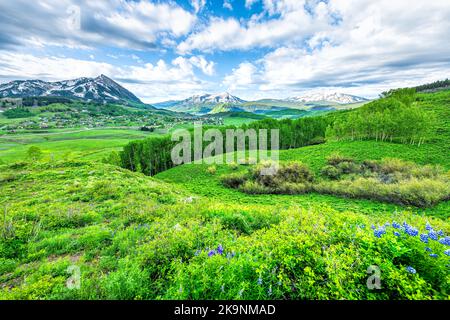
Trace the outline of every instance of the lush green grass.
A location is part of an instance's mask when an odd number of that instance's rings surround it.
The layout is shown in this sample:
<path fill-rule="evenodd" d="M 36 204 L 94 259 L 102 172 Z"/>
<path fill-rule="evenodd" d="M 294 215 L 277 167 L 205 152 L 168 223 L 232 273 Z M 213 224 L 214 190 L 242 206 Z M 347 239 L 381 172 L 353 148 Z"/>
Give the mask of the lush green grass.
<path fill-rule="evenodd" d="M 26 152 L 31 145 L 41 148 L 46 157 L 55 159 L 70 158 L 99 160 L 107 154 L 114 150 L 117 151 L 131 140 L 142 139 L 148 137 L 151 133 L 136 130 L 124 129 L 93 129 L 89 130 L 77 129 L 65 129 L 61 130 L 52 130 L 48 132 L 36 134 L 37 133 L 11 134 L 0 136 L 0 160 L 6 163 L 18 161 L 26 160 Z"/>
<path fill-rule="evenodd" d="M 439 256 L 430 257 L 425 244 L 401 231 L 400 237 L 394 236 L 392 227 L 386 227 L 386 234 L 377 239 L 370 225 L 380 226 L 393 221 L 406 222 L 425 232 L 426 221 L 446 234 L 450 231 L 449 223 L 433 217 L 421 217 L 408 211 L 381 213 L 377 215 L 334 210 L 331 202 L 298 205 L 278 200 L 277 204 L 240 203 L 236 201 L 218 201 L 205 196 L 198 196 L 177 186 L 109 165 L 71 161 L 0 167 L 0 207 L 3 213 L 0 226 L 0 298 L 9 299 L 306 299 L 448 299 L 449 279 L 444 245 L 434 241 L 427 245 Z M 382 290 L 371 290 L 367 287 L 368 269 L 372 265 L 379 266 L 382 277 Z M 80 270 L 80 288 L 68 288 L 66 282 L 76 274 L 73 270 Z M 407 266 L 412 266 L 418 273 L 408 274 Z"/>
<path fill-rule="evenodd" d="M 427 233 L 426 224 L 431 224 L 442 239 L 450 233 L 450 203 L 446 202 L 427 210 L 397 206 L 374 201 L 349 199 L 319 194 L 295 195 L 249 195 L 223 186 L 219 180 L 221 175 L 248 170 L 248 166 L 206 165 L 183 165 L 151 177 L 97 162 L 109 151 L 119 149 L 130 140 L 144 138 L 147 134 L 140 131 L 108 129 L 87 131 L 59 130 L 41 134 L 0 135 L 0 157 L 9 164 L 0 166 L 0 299 L 351 299 L 449 299 L 450 278 L 447 246 L 431 239 L 425 244 L 419 238 L 385 224 L 394 222 L 408 223 L 408 232 Z M 317 173 L 325 165 L 326 157 L 336 152 L 360 160 L 394 157 L 422 164 L 436 164 L 449 171 L 449 124 L 447 94 L 423 95 L 422 106 L 438 113 L 438 129 L 425 145 L 417 146 L 368 141 L 328 142 L 324 144 L 279 152 L 281 160 L 303 161 Z M 11 164 L 23 160 L 30 145 L 39 146 L 46 154 L 42 162 Z M 381 273 L 381 291 L 367 288 L 369 266 L 377 266 Z M 70 289 L 66 284 L 75 267 L 80 269 L 80 288 Z M 60 161 L 69 151 L 75 158 L 92 161 Z M 418 271 L 413 274 L 407 271 L 409 266 Z"/>
<path fill-rule="evenodd" d="M 157 175 L 156 178 L 161 179 L 167 182 L 175 183 L 192 192 L 226 202 L 255 203 L 270 205 L 275 205 L 280 203 L 294 205 L 309 206 L 315 204 L 327 204 L 338 210 L 344 211 L 349 210 L 371 214 L 378 214 L 382 212 L 392 212 L 403 209 L 401 207 L 384 203 L 366 200 L 353 200 L 331 196 L 315 194 L 295 195 L 247 195 L 237 190 L 226 188 L 220 181 L 220 176 L 234 172 L 234 168 L 225 164 L 217 166 L 217 171 L 215 175 L 208 173 L 207 169 L 210 165 L 201 165 L 189 164 L 173 168 Z M 361 161 L 369 159 L 377 160 L 389 157 L 395 157 L 421 164 L 435 164 L 443 166 L 446 170 L 450 170 L 450 164 L 445 150 L 433 145 L 422 145 L 421 147 L 383 142 L 365 141 L 356 141 L 352 142 L 329 142 L 324 144 L 289 150 L 280 150 L 280 161 L 300 161 L 310 166 L 317 174 L 326 163 L 326 158 L 334 153 L 338 152 L 345 156 L 349 156 Z M 450 218 L 450 202 L 446 201 L 430 209 L 419 209 L 412 207 L 407 209 L 422 215 L 433 215 L 445 218 Z M 239 170 L 247 170 L 246 166 L 241 165 Z"/>

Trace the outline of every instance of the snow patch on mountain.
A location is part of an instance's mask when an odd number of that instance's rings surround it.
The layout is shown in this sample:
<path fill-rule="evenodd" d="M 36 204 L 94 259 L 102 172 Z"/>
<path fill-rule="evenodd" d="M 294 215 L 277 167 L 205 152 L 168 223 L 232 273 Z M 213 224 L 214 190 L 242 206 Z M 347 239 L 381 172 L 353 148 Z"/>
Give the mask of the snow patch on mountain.
<path fill-rule="evenodd" d="M 367 101 L 367 99 L 360 97 L 342 93 L 311 93 L 305 94 L 300 96 L 288 98 L 287 101 L 308 103 L 313 102 L 331 102 L 341 104 L 348 104 L 362 102 Z"/>

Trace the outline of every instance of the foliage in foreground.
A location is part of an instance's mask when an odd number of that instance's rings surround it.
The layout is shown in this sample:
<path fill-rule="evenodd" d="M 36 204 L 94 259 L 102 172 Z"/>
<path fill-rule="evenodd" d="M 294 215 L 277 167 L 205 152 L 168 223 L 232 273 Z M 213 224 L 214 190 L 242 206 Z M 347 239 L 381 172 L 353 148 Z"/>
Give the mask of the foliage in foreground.
<path fill-rule="evenodd" d="M 4 299 L 253 299 L 449 299 L 448 245 L 449 223 L 443 220 L 423 217 L 406 212 L 392 212 L 375 217 L 351 212 L 341 212 L 319 205 L 309 208 L 218 203 L 190 195 L 160 181 L 108 165 L 77 162 L 32 165 L 23 163 L 8 167 L 3 166 L 0 193 L 0 205 L 5 209 L 0 231 L 0 297 Z M 366 284 L 370 276 L 367 271 L 370 266 L 377 266 L 381 273 L 381 290 L 369 289 Z M 70 266 L 80 267 L 80 289 L 69 289 L 65 283 L 72 274 L 68 272 Z M 401 229 L 393 228 L 395 220 L 402 224 Z M 428 234 L 428 243 L 423 242 L 421 234 Z M 429 226 L 438 235 L 430 234 Z"/>

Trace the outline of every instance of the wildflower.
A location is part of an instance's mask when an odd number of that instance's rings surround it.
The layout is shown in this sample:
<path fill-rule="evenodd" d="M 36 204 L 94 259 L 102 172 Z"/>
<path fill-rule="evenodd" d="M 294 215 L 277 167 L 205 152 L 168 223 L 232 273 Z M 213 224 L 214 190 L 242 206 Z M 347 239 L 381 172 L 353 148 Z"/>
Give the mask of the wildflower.
<path fill-rule="evenodd" d="M 379 238 L 383 237 L 381 236 L 386 233 L 385 229 L 384 228 L 381 228 L 374 230 L 374 233 L 375 237 Z"/>
<path fill-rule="evenodd" d="M 450 249 L 448 249 L 444 251 L 444 254 L 448 256 L 450 256 Z"/>
<path fill-rule="evenodd" d="M 426 246 L 425 251 L 430 252 L 432 252 L 432 249 L 428 247 L 427 248 Z"/>
<path fill-rule="evenodd" d="M 417 271 L 412 267 L 410 266 L 409 265 L 406 269 L 406 271 L 412 274 L 416 274 Z"/>
<path fill-rule="evenodd" d="M 439 239 L 439 243 L 444 244 L 442 245 L 450 246 L 450 238 L 448 235 L 447 237 Z"/>
<path fill-rule="evenodd" d="M 426 234 L 420 234 L 420 240 L 425 243 L 428 243 L 428 235 Z"/>
<path fill-rule="evenodd" d="M 217 253 L 213 250 L 211 250 L 210 252 L 209 250 L 208 257 L 211 257 Z"/>
<path fill-rule="evenodd" d="M 419 231 L 415 228 L 411 226 L 407 226 L 406 228 L 405 226 L 405 231 L 408 235 L 413 236 L 417 236 L 419 233 Z"/>
<path fill-rule="evenodd" d="M 444 236 L 444 232 L 441 230 L 438 231 L 438 236 L 442 236 L 443 237 Z"/>
<path fill-rule="evenodd" d="M 396 232 L 394 232 L 394 235 L 398 237 L 400 236 L 400 233 Z"/>
<path fill-rule="evenodd" d="M 433 229 L 433 228 L 427 221 L 426 226 L 426 228 L 424 228 L 428 231 L 432 231 Z"/>
<path fill-rule="evenodd" d="M 394 221 L 392 224 L 392 228 L 393 227 L 397 229 L 398 229 L 402 226 L 401 225 Z"/>
<path fill-rule="evenodd" d="M 371 229 L 375 230 L 377 228 L 373 225 L 371 225 Z"/>
<path fill-rule="evenodd" d="M 436 241 L 438 240 L 438 236 L 436 232 L 432 230 L 428 232 L 428 234 L 429 238 Z"/>
<path fill-rule="evenodd" d="M 435 258 L 439 257 L 437 256 L 439 255 L 432 253 L 434 254 L 430 254 L 429 256 Z"/>
<path fill-rule="evenodd" d="M 217 248 L 217 253 L 221 255 L 223 254 L 223 248 L 221 244 L 219 244 L 219 246 Z"/>
<path fill-rule="evenodd" d="M 260 276 L 257 281 L 258 285 L 262 285 L 262 279 Z"/>

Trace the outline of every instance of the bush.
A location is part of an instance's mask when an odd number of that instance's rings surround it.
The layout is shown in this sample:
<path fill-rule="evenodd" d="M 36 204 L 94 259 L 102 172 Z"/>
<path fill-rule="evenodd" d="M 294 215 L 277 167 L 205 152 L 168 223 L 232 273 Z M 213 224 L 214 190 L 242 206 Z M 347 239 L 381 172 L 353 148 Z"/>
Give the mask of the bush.
<path fill-rule="evenodd" d="M 279 165 L 269 162 L 265 162 L 259 164 L 253 168 L 252 172 L 252 176 L 255 181 L 266 187 L 276 188 L 280 185 L 285 182 L 292 183 L 297 183 L 312 182 L 314 179 L 314 175 L 312 171 L 304 164 L 296 162 L 283 163 Z M 271 174 L 270 170 L 273 170 L 273 174 Z"/>
<path fill-rule="evenodd" d="M 350 157 L 345 157 L 338 153 L 334 153 L 327 157 L 327 164 L 334 166 L 336 166 L 341 163 L 344 162 L 354 163 L 354 159 Z"/>
<path fill-rule="evenodd" d="M 226 175 L 221 177 L 221 182 L 226 186 L 232 188 L 238 188 L 247 181 L 248 178 L 246 174 L 244 173 L 232 173 L 234 174 Z"/>
<path fill-rule="evenodd" d="M 212 175 L 215 175 L 217 171 L 217 169 L 215 165 L 211 165 L 213 166 L 209 166 L 207 169 L 207 172 Z"/>
<path fill-rule="evenodd" d="M 27 157 L 28 159 L 33 161 L 37 161 L 43 158 L 43 154 L 40 148 L 36 146 L 32 146 L 28 148 L 27 153 Z"/>
<path fill-rule="evenodd" d="M 249 194 L 266 194 L 270 193 L 270 190 L 266 187 L 265 186 L 258 183 L 259 182 L 251 181 L 246 181 L 238 188 L 243 192 Z"/>
<path fill-rule="evenodd" d="M 361 166 L 353 162 L 347 161 L 342 161 L 336 165 L 337 168 L 341 174 L 349 174 L 360 173 L 361 171 Z"/>
<path fill-rule="evenodd" d="M 335 180 L 339 179 L 341 175 L 341 171 L 337 168 L 336 167 L 331 165 L 327 165 L 321 169 L 321 175 L 329 179 Z"/>
<path fill-rule="evenodd" d="M 300 183 L 282 182 L 281 184 L 274 189 L 274 193 L 283 194 L 288 194 L 292 195 L 299 194 L 304 194 L 311 191 L 311 188 L 309 184 Z"/>

